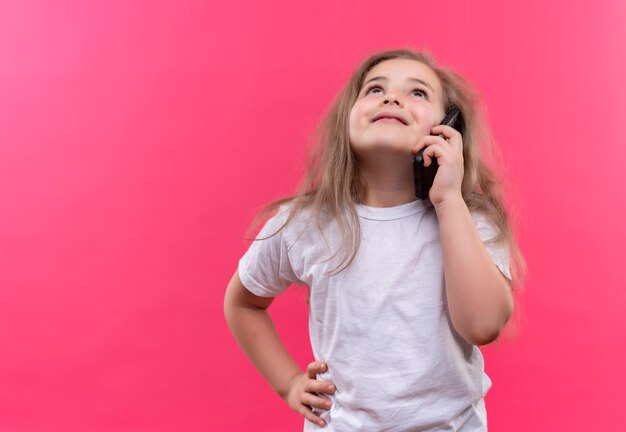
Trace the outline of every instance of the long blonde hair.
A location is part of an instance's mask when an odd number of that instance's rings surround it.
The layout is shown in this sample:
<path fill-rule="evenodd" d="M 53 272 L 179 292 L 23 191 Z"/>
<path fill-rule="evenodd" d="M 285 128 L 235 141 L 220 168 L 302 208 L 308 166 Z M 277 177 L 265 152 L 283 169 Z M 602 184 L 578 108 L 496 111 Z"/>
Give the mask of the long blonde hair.
<path fill-rule="evenodd" d="M 345 258 L 332 274 L 340 273 L 352 262 L 360 245 L 361 235 L 359 219 L 353 203 L 362 203 L 366 195 L 367 186 L 359 174 L 359 166 L 349 141 L 349 116 L 367 74 L 376 65 L 384 61 L 394 59 L 412 59 L 429 66 L 439 78 L 443 92 L 444 109 L 447 113 L 452 106 L 460 109 L 465 123 L 463 138 L 464 175 L 462 183 L 462 196 L 469 209 L 483 212 L 499 229 L 498 235 L 492 242 L 505 241 L 509 247 L 511 262 L 512 289 L 521 287 L 525 272 L 525 262 L 513 235 L 509 214 L 504 204 L 501 184 L 494 171 L 483 159 L 491 154 L 495 159 L 495 150 L 491 144 L 491 132 L 478 108 L 480 99 L 472 87 L 462 76 L 447 68 L 438 66 L 430 52 L 408 49 L 396 49 L 376 53 L 367 58 L 355 71 L 333 102 L 328 112 L 317 126 L 316 133 L 318 137 L 317 145 L 308 160 L 306 174 L 296 194 L 270 202 L 257 215 L 250 228 L 249 233 L 284 204 L 290 203 L 290 212 L 283 226 L 270 236 L 253 240 L 264 240 L 280 232 L 300 210 L 308 208 L 316 225 L 320 228 L 320 214 L 329 214 L 336 220 L 342 236 L 341 243 Z"/>

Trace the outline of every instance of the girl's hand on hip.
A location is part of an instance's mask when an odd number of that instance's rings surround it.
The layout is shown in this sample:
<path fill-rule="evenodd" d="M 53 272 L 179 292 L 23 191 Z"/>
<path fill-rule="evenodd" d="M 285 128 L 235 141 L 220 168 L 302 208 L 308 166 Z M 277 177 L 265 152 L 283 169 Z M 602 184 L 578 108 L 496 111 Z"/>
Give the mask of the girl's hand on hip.
<path fill-rule="evenodd" d="M 434 135 L 427 135 L 421 138 L 418 143 L 413 149 L 413 154 L 415 154 L 421 149 L 426 146 L 426 148 L 423 153 L 425 167 L 430 166 L 434 157 L 439 165 L 432 187 L 429 192 L 429 197 L 432 204 L 436 206 L 451 196 L 457 197 L 461 195 L 461 189 L 464 172 L 463 143 L 461 133 L 452 127 L 445 125 L 435 125 L 430 132 Z"/>
<path fill-rule="evenodd" d="M 324 425 L 325 421 L 313 413 L 312 407 L 326 410 L 330 409 L 332 403 L 329 399 L 318 396 L 314 393 L 325 394 L 332 394 L 336 389 L 335 385 L 329 381 L 321 381 L 316 379 L 316 374 L 327 371 L 327 364 L 320 362 L 312 362 L 307 366 L 307 371 L 296 375 L 289 381 L 289 388 L 285 400 L 294 411 L 302 415 L 310 421 L 320 426 Z"/>

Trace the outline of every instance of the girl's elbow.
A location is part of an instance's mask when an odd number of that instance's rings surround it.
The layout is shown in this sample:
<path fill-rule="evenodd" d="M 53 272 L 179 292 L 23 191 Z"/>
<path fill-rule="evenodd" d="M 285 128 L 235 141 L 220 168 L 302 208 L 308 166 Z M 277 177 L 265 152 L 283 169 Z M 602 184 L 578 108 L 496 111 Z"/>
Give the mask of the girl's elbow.
<path fill-rule="evenodd" d="M 477 334 L 472 337 L 468 341 L 474 345 L 479 346 L 487 345 L 497 339 L 500 333 L 500 329 L 496 331 L 494 331 Z"/>
<path fill-rule="evenodd" d="M 468 341 L 475 345 L 486 345 L 492 342 L 498 338 L 502 330 L 512 315 L 513 311 L 513 303 L 511 302 L 503 312 L 503 316 L 498 320 L 473 331 L 468 339 Z"/>

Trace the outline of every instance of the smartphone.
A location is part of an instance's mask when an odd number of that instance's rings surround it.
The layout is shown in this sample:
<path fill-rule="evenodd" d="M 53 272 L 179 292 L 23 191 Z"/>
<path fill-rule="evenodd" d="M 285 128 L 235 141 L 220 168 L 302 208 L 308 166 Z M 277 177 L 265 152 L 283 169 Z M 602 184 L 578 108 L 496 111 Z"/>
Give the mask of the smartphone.
<path fill-rule="evenodd" d="M 436 158 L 432 158 L 431 165 L 427 167 L 424 166 L 423 152 L 427 148 L 425 147 L 414 156 L 413 165 L 414 181 L 416 198 L 424 200 L 428 197 L 429 191 L 432 185 L 439 165 L 438 164 Z M 454 108 L 447 113 L 444 119 L 440 124 L 451 126 L 463 135 L 464 129 L 464 122 L 460 110 Z"/>

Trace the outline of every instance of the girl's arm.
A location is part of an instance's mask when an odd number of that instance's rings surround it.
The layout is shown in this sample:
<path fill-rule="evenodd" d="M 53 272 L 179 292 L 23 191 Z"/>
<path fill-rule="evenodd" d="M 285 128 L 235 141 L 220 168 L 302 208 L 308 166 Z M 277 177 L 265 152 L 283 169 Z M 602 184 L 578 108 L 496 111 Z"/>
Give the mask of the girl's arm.
<path fill-rule="evenodd" d="M 224 303 L 224 311 L 227 322 L 235 338 L 248 357 L 269 383 L 276 393 L 289 404 L 292 409 L 311 421 L 322 424 L 324 420 L 312 413 L 311 406 L 322 409 L 330 409 L 329 399 L 319 397 L 313 393 L 332 393 L 336 390 L 331 382 L 315 380 L 317 374 L 326 370 L 326 366 L 319 362 L 310 363 L 306 372 L 302 372 L 292 357 L 288 352 L 278 334 L 267 309 L 273 301 L 273 298 L 261 297 L 255 295 L 244 287 L 236 270 L 227 288 Z"/>
<path fill-rule="evenodd" d="M 508 282 L 496 266 L 484 246 L 474 224 L 468 208 L 460 195 L 445 200 L 435 206 L 439 223 L 447 299 L 452 322 L 457 332 L 469 342 L 476 345 L 485 345 L 495 340 L 513 312 L 513 296 Z"/>

